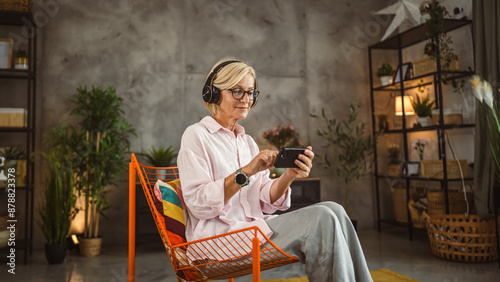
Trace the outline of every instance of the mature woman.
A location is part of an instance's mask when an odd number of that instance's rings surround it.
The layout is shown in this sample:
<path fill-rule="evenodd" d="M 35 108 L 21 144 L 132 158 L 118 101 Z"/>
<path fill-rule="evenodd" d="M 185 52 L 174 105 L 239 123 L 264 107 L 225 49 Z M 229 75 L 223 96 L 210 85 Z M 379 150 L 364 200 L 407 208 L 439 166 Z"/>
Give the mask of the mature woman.
<path fill-rule="evenodd" d="M 256 105 L 259 93 L 254 69 L 245 63 L 234 59 L 223 59 L 214 66 L 207 78 L 202 94 L 205 106 L 212 113 L 199 122 L 188 127 L 183 135 L 177 161 L 179 169 L 184 199 L 190 217 L 186 229 L 186 236 L 188 241 L 200 239 L 251 226 L 257 226 L 280 248 L 289 254 L 297 256 L 304 265 L 309 281 L 371 281 L 371 277 L 358 239 L 350 221 L 342 207 L 334 202 L 324 202 L 281 215 L 267 215 L 279 210 L 287 210 L 290 206 L 291 189 L 290 185 L 295 179 L 306 178 L 311 171 L 314 154 L 310 146 L 294 161 L 298 168 L 288 168 L 278 179 L 270 179 L 268 170 L 273 164 L 278 152 L 269 150 L 260 151 L 254 140 L 245 131 L 238 121 L 246 118 L 251 108 Z"/>

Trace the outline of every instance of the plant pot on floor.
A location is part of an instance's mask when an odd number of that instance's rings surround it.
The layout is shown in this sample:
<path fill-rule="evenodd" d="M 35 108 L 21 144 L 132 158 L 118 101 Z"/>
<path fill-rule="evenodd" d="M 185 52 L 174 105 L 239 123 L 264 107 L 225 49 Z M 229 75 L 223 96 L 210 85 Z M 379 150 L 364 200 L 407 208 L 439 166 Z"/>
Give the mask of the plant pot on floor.
<path fill-rule="evenodd" d="M 100 255 L 102 243 L 102 238 L 100 237 L 98 238 L 80 238 L 79 250 L 81 255 L 85 257 L 91 257 Z"/>
<path fill-rule="evenodd" d="M 67 243 L 65 242 L 63 243 L 58 243 L 50 244 L 46 243 L 45 246 L 45 256 L 49 264 L 59 264 L 63 262 L 66 256 L 67 250 Z"/>

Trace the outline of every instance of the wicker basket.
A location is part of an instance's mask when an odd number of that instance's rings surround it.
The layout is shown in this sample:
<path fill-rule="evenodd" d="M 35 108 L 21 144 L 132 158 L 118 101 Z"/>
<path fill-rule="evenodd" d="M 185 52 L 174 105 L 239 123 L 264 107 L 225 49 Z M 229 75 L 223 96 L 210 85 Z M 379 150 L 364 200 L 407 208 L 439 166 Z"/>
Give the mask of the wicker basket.
<path fill-rule="evenodd" d="M 399 164 L 389 164 L 387 170 L 388 170 L 388 174 L 392 176 L 400 176 L 401 174 L 401 165 Z"/>
<path fill-rule="evenodd" d="M 437 65 L 435 59 L 428 56 L 423 58 L 416 60 L 412 62 L 413 68 L 413 76 L 416 77 L 437 71 Z M 443 59 L 441 59 L 441 69 L 449 71 L 455 71 L 459 70 L 459 63 L 457 55 L 452 55 L 451 58 L 450 64 L 448 68 L 444 68 L 446 61 Z"/>
<path fill-rule="evenodd" d="M 393 192 L 392 191 L 393 204 L 395 215 L 396 221 L 398 222 L 407 223 L 408 221 L 408 207 L 407 209 L 408 202 L 406 196 L 406 189 L 404 188 L 395 188 Z"/>
<path fill-rule="evenodd" d="M 471 215 L 467 217 L 464 215 L 429 215 L 426 220 L 426 226 L 432 252 L 436 256 L 443 259 L 466 262 L 489 262 L 497 259 L 497 253 L 495 225 L 494 219 L 482 220 L 477 215 Z"/>
<path fill-rule="evenodd" d="M 453 113 L 455 114 L 444 114 L 443 117 L 443 121 L 445 125 L 459 124 L 463 124 L 463 119 L 462 114 L 458 113 Z M 439 122 L 439 115 L 433 114 L 432 115 L 432 123 L 433 125 L 437 125 Z"/>
<path fill-rule="evenodd" d="M 442 179 L 444 178 L 443 169 L 443 160 L 423 160 L 421 163 L 421 177 L 433 178 Z M 451 160 L 447 160 L 447 179 L 455 179 L 462 178 L 462 173 L 465 178 L 467 174 L 467 160 Z"/>
<path fill-rule="evenodd" d="M 428 215 L 437 215 L 446 214 L 446 205 L 444 191 L 427 191 L 428 209 Z M 449 214 L 465 214 L 467 211 L 467 203 L 465 200 L 463 192 L 459 191 L 448 191 L 449 210 Z M 473 193 L 467 192 L 467 199 L 469 206 L 469 212 L 472 213 L 474 212 L 474 197 Z"/>
<path fill-rule="evenodd" d="M 32 1 L 30 0 L 0 0 L 0 10 L 7 11 L 29 12 L 31 12 L 32 8 Z"/>

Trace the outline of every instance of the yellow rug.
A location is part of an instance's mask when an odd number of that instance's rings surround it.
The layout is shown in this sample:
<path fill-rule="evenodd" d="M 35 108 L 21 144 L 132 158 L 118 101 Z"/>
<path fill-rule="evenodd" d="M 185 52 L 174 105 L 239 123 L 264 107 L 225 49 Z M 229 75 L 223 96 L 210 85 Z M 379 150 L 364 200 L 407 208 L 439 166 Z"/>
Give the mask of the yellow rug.
<path fill-rule="evenodd" d="M 374 282 L 418 282 L 420 281 L 409 277 L 387 269 L 377 269 L 379 270 L 370 271 L 372 277 Z M 308 282 L 307 277 L 296 277 L 284 279 L 263 280 L 260 282 Z"/>

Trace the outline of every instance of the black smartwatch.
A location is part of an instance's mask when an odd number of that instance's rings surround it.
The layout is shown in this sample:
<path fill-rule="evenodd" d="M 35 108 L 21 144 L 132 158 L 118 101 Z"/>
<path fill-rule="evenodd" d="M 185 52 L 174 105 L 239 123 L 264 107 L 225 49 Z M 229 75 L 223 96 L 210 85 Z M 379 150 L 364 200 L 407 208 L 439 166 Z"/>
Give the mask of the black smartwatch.
<path fill-rule="evenodd" d="M 245 172 L 244 173 L 240 167 L 235 173 L 235 175 L 234 179 L 235 183 L 239 185 L 240 187 L 244 187 L 248 185 L 249 183 L 249 179 Z"/>

